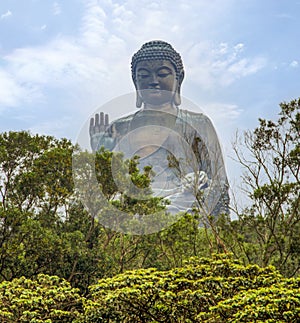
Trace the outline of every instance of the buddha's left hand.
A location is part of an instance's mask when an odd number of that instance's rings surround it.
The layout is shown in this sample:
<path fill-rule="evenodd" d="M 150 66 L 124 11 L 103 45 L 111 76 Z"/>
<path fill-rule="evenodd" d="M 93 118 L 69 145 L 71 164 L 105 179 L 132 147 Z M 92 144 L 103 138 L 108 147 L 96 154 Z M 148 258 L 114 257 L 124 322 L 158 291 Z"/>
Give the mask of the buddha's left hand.
<path fill-rule="evenodd" d="M 209 183 L 209 180 L 207 174 L 203 171 L 200 171 L 196 172 L 192 172 L 187 174 L 182 180 L 183 190 L 186 191 L 196 192 L 200 190 L 202 190 L 208 187 Z"/>

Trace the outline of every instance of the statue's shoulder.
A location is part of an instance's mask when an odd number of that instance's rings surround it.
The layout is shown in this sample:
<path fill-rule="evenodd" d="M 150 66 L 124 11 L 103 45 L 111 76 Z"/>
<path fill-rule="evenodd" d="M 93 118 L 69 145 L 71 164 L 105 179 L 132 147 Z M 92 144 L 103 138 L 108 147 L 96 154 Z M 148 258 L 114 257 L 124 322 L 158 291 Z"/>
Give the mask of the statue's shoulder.
<path fill-rule="evenodd" d="M 199 123 L 211 123 L 210 119 L 204 113 L 200 112 L 191 111 L 186 109 L 179 109 L 179 114 L 182 119 L 188 121 L 186 122 Z"/>
<path fill-rule="evenodd" d="M 202 135 L 202 136 L 211 137 L 215 136 L 216 134 L 214 126 L 212 122 L 208 116 L 201 112 L 190 111 L 188 110 L 180 109 L 179 111 L 179 115 L 186 125 L 188 125 L 193 129 L 195 129 L 198 133 Z"/>
<path fill-rule="evenodd" d="M 112 122 L 112 123 L 116 125 L 117 124 L 123 124 L 131 122 L 131 121 L 133 118 L 135 114 L 132 114 L 125 116 L 117 119 Z"/>
<path fill-rule="evenodd" d="M 113 121 L 110 126 L 113 126 L 119 135 L 121 135 L 125 134 L 129 131 L 130 127 L 130 124 L 132 120 L 135 115 L 135 114 L 136 113 L 125 116 Z"/>

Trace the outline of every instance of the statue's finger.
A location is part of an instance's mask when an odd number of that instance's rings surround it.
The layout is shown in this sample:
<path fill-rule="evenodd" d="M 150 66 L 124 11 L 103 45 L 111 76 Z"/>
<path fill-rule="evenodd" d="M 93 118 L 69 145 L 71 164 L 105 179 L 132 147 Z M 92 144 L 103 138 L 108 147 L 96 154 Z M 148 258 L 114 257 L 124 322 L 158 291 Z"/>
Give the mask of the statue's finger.
<path fill-rule="evenodd" d="M 100 125 L 99 120 L 99 115 L 97 112 L 95 115 L 95 124 L 93 125 L 98 126 Z"/>
<path fill-rule="evenodd" d="M 105 131 L 104 118 L 104 113 L 102 112 L 100 112 L 100 121 L 99 126 L 100 130 L 98 131 L 103 132 Z"/>
<path fill-rule="evenodd" d="M 94 124 L 94 120 L 93 116 L 90 120 L 89 131 L 90 135 L 93 135 L 95 133 Z"/>
<path fill-rule="evenodd" d="M 104 125 L 104 114 L 102 111 L 100 114 L 100 124 L 101 126 Z"/>
<path fill-rule="evenodd" d="M 105 114 L 105 126 L 107 127 L 109 124 L 109 115 L 107 114 Z"/>

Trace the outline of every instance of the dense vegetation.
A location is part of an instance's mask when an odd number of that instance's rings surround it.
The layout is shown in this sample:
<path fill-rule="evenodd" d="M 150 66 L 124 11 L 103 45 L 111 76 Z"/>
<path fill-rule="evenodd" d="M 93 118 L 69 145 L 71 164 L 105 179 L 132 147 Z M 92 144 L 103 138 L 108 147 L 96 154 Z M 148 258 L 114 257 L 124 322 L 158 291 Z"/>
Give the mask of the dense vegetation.
<path fill-rule="evenodd" d="M 226 216 L 215 219 L 209 218 L 209 226 L 199 226 L 200 213 L 182 215 L 177 222 L 156 233 L 144 235 L 125 234 L 103 226 L 96 201 L 91 195 L 91 203 L 96 212 L 87 212 L 78 196 L 72 175 L 72 155 L 77 152 L 87 159 L 93 158 L 88 153 L 78 152 L 78 148 L 65 139 L 60 140 L 47 136 L 32 135 L 27 132 L 9 132 L 0 135 L 0 197 L 0 322 L 209 322 L 300 322 L 300 295 L 299 291 L 300 253 L 299 241 L 300 237 L 300 99 L 280 104 L 281 110 L 277 121 L 259 119 L 259 127 L 253 131 L 244 133 L 236 142 L 234 148 L 238 162 L 244 166 L 244 185 L 253 204 L 236 212 L 235 221 Z M 129 196 L 114 183 L 111 171 L 112 152 L 101 151 L 96 154 L 94 163 L 99 186 L 106 200 L 116 208 L 134 216 L 138 213 L 147 214 L 161 211 L 165 208 L 160 198 L 139 200 Z M 141 174 L 137 167 L 138 159 L 123 161 L 120 155 L 115 158 L 119 168 L 129 168 L 132 182 L 147 194 L 150 180 L 151 169 L 147 168 Z M 82 179 L 86 174 L 76 174 Z"/>
<path fill-rule="evenodd" d="M 210 259 L 191 258 L 183 267 L 172 269 L 168 271 L 159 271 L 155 269 L 144 269 L 127 272 L 109 279 L 102 279 L 95 285 L 91 286 L 91 296 L 85 303 L 84 322 L 99 322 L 99 318 L 104 322 L 239 322 L 248 322 L 269 320 L 267 322 L 295 322 L 300 319 L 300 279 L 284 279 L 273 267 L 261 268 L 256 265 L 243 266 L 239 262 L 232 259 L 228 256 L 214 256 Z"/>

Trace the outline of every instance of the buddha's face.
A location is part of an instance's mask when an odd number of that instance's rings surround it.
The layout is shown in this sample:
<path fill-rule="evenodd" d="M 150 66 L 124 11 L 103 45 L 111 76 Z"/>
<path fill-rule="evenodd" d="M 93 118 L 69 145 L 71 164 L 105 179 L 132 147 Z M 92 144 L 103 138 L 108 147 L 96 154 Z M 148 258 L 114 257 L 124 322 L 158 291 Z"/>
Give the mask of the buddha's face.
<path fill-rule="evenodd" d="M 137 64 L 136 69 L 136 85 L 138 92 L 142 99 L 144 103 L 154 106 L 158 106 L 166 104 L 172 102 L 177 88 L 177 84 L 176 73 L 175 69 L 171 62 L 164 60 L 151 60 L 147 61 L 142 61 Z"/>

